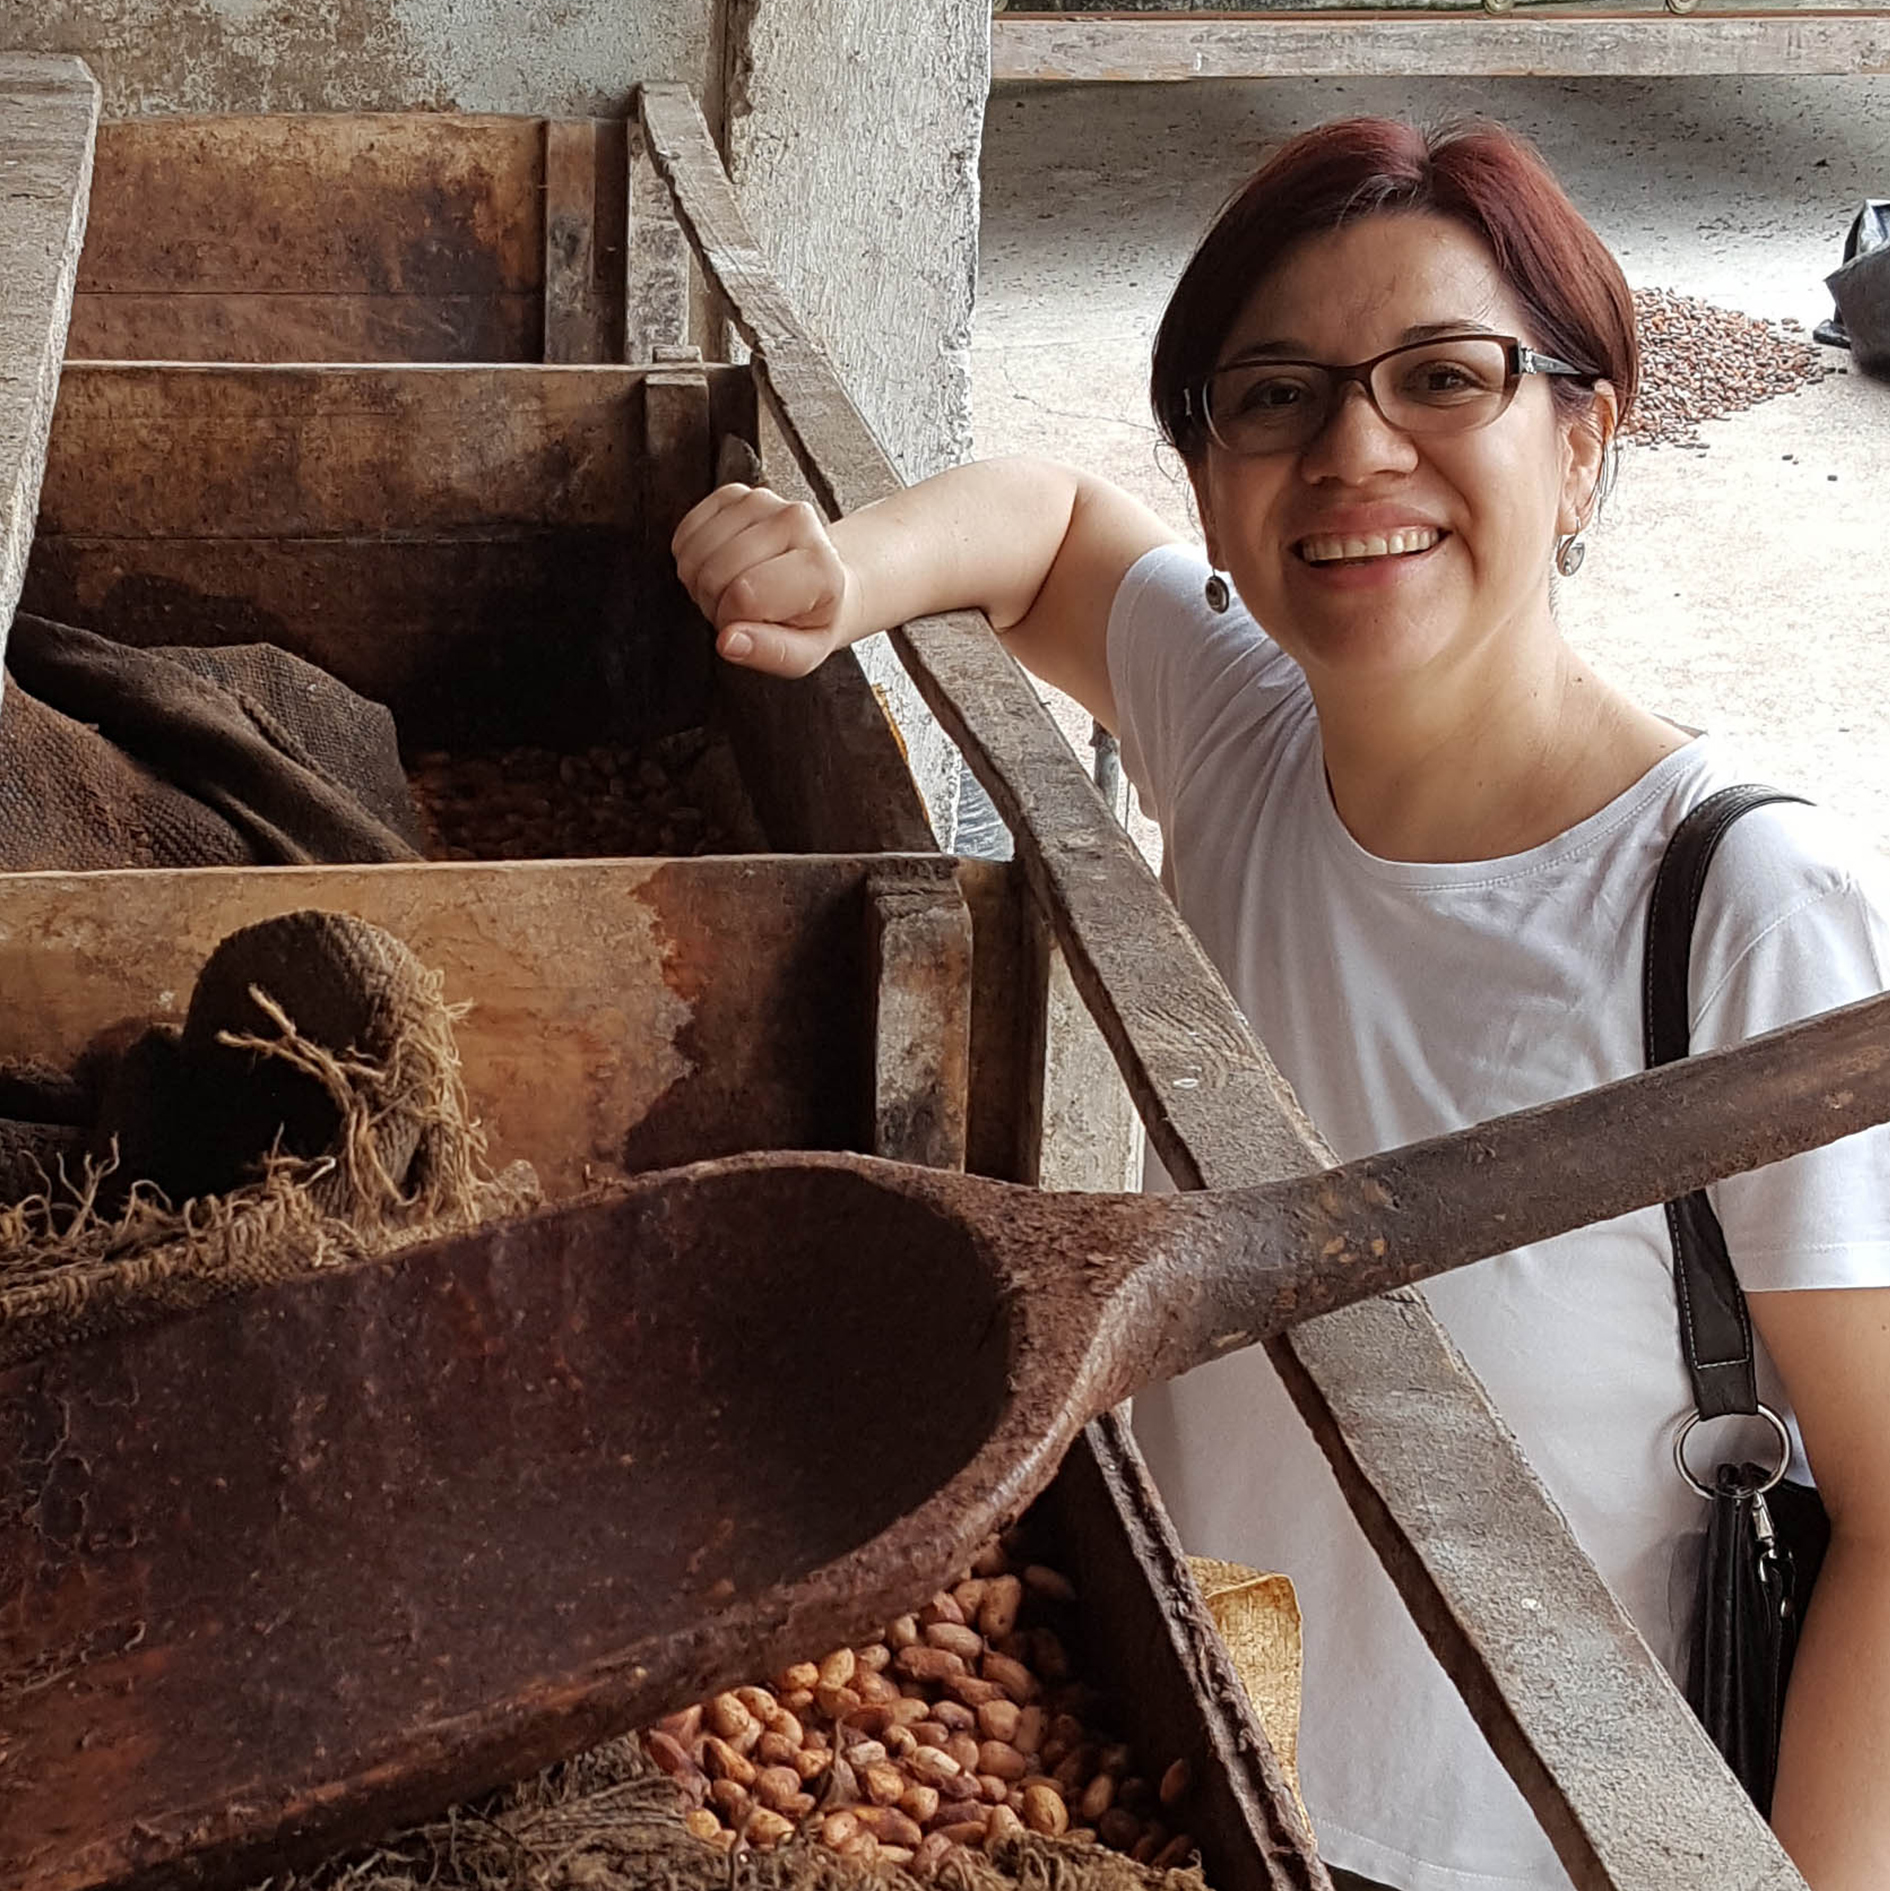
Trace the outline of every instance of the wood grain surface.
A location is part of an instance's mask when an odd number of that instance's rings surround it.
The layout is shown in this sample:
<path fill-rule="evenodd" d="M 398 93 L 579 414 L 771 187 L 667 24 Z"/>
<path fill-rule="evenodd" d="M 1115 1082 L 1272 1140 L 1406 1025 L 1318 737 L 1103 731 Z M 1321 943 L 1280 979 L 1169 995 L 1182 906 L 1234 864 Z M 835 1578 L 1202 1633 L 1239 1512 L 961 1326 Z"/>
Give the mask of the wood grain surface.
<path fill-rule="evenodd" d="M 1564 10 L 1493 16 L 1481 12 L 1357 11 L 1336 7 L 1321 12 L 1078 14 L 999 13 L 992 21 L 993 80 L 1132 81 L 1282 77 L 1449 76 L 1599 77 L 1701 75 L 1862 75 L 1890 73 L 1890 13 L 1883 9 L 1714 13 L 1679 17 L 1658 9 L 1637 12 Z"/>
<path fill-rule="evenodd" d="M 533 360 L 543 352 L 546 230 L 546 122 L 528 117 L 273 114 L 205 117 L 133 116 L 103 127 L 99 140 L 97 200 L 80 270 L 70 351 L 76 358 L 247 360 Z"/>

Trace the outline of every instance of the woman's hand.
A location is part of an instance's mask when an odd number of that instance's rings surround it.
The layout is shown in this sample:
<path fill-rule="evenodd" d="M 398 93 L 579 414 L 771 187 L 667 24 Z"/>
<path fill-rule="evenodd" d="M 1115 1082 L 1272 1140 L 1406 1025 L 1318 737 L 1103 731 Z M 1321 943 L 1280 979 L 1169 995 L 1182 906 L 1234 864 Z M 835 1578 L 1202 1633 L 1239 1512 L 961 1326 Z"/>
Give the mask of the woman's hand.
<path fill-rule="evenodd" d="M 716 627 L 718 652 L 729 661 L 787 679 L 803 677 L 868 628 L 848 625 L 860 591 L 859 578 L 842 559 L 819 512 L 807 503 L 789 501 L 766 489 L 734 484 L 719 488 L 687 514 L 671 540 L 679 577 L 706 618 Z"/>

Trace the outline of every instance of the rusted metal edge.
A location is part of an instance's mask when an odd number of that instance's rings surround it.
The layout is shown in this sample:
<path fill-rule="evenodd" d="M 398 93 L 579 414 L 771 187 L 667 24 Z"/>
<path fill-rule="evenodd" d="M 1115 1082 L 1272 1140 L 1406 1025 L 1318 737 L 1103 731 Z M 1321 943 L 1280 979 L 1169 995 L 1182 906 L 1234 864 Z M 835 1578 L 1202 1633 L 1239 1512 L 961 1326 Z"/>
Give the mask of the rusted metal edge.
<path fill-rule="evenodd" d="M 1582 1891 L 1787 1891 L 1801 1880 L 1588 1560 L 1476 1381 L 1420 1298 L 1398 1294 L 1327 1317 L 1270 1350 L 1411 1614 Z M 1018 666 L 975 613 L 913 623 L 896 639 L 902 660 L 1011 827 L 1029 883 L 1129 1084 L 1158 1155 L 1182 1187 L 1264 1182 L 1332 1160 L 1220 981 L 1088 779 Z M 819 499 L 836 516 L 899 489 L 900 478 L 766 264 L 686 87 L 644 86 L 637 104 L 652 155 L 676 197 L 680 222 L 755 359 L 763 390 Z M 1453 1464 L 1450 1492 L 1436 1489 L 1442 1463 Z"/>

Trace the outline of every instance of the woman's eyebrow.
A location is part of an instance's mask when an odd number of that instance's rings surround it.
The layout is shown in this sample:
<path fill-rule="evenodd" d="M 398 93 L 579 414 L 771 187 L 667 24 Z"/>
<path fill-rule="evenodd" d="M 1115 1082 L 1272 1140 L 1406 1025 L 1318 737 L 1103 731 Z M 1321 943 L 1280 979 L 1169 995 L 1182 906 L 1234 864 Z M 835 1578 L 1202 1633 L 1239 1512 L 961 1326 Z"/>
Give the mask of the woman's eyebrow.
<path fill-rule="evenodd" d="M 1281 358 L 1297 361 L 1318 361 L 1317 357 L 1308 344 L 1294 338 L 1283 338 L 1246 344 L 1225 359 L 1221 366 L 1233 366 L 1260 359 Z M 1420 341 L 1439 335 L 1469 333 L 1495 333 L 1486 324 L 1467 317 L 1412 325 L 1404 330 L 1398 345 Z"/>

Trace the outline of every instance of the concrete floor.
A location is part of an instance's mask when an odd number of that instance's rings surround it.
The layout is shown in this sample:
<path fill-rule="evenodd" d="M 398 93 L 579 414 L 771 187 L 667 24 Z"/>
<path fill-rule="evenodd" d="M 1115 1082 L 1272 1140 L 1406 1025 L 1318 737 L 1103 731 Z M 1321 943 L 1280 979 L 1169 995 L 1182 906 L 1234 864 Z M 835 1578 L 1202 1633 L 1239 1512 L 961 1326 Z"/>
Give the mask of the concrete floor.
<path fill-rule="evenodd" d="M 1190 530 L 1186 485 L 1146 419 L 1147 349 L 1168 290 L 1211 214 L 1276 140 L 1328 117 L 1368 111 L 1426 120 L 1479 110 L 1528 132 L 1618 256 L 1632 285 L 1673 289 L 1769 318 L 1823 319 L 1847 221 L 1865 195 L 1890 196 L 1890 81 L 1677 79 L 1661 81 L 1279 81 L 997 89 L 986 118 L 981 289 L 972 352 L 977 451 L 1042 451 L 1113 477 Z M 1736 736 L 1759 777 L 1803 791 L 1851 816 L 1890 853 L 1890 386 L 1836 371 L 1824 383 L 1702 428 L 1706 451 L 1634 448 L 1582 574 L 1563 589 L 1562 618 L 1576 643 L 1632 694 L 1676 720 Z"/>

